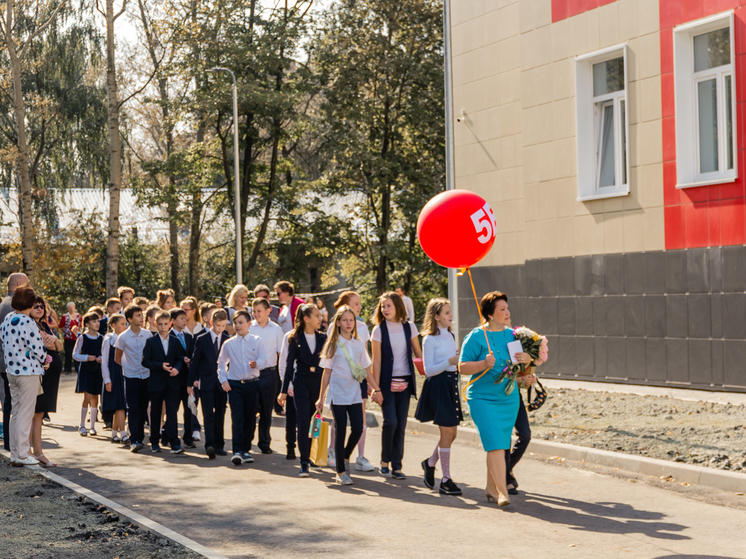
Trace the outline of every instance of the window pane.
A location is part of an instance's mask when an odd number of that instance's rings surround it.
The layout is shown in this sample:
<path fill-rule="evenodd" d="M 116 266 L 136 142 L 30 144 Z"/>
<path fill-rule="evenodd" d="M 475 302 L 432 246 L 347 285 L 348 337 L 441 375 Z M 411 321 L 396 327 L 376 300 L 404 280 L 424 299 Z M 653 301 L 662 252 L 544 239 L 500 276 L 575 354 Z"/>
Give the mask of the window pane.
<path fill-rule="evenodd" d="M 726 155 L 727 169 L 733 169 L 733 132 L 732 123 L 731 82 L 731 75 L 726 75 L 724 79 L 725 106 L 725 112 L 726 118 L 725 122 L 726 132 Z"/>
<path fill-rule="evenodd" d="M 699 146 L 700 172 L 704 173 L 718 171 L 717 118 L 717 102 L 716 79 L 698 82 L 698 108 L 699 130 Z"/>
<path fill-rule="evenodd" d="M 620 100 L 620 115 L 621 137 L 621 152 L 622 174 L 622 184 L 627 184 L 626 154 L 626 106 L 625 100 Z"/>
<path fill-rule="evenodd" d="M 730 64 L 730 30 L 727 26 L 726 28 L 721 29 L 700 35 L 694 37 L 694 68 L 696 72 L 723 65 Z"/>
<path fill-rule="evenodd" d="M 614 122 L 613 105 L 609 104 L 602 108 L 600 136 L 599 180 L 599 187 L 613 186 L 615 182 L 614 137 Z"/>
<path fill-rule="evenodd" d="M 597 96 L 624 89 L 624 62 L 623 57 L 614 59 L 593 65 L 593 82 L 594 96 Z"/>

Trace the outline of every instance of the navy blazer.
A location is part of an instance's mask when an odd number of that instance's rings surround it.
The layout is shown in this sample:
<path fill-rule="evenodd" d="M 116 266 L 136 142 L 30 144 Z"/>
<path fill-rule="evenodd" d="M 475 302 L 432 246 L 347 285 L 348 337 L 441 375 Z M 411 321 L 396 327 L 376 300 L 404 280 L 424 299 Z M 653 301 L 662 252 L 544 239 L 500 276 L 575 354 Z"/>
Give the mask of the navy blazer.
<path fill-rule="evenodd" d="M 182 330 L 182 334 L 184 335 L 186 348 L 185 351 L 185 356 L 191 361 L 193 353 L 194 347 L 194 336 Z M 179 376 L 182 382 L 183 387 L 185 388 L 188 382 L 189 376 L 189 371 L 191 364 L 184 364 L 184 374 Z M 170 331 L 170 335 L 176 338 L 176 343 L 181 344 L 176 336 L 175 330 L 171 329 Z"/>
<path fill-rule="evenodd" d="M 189 369 L 189 385 L 192 386 L 196 380 L 200 380 L 200 391 L 218 390 L 218 377 L 217 373 L 218 353 L 216 352 L 212 337 L 207 329 L 197 335 L 194 344 L 194 348 Z M 221 347 L 231 336 L 224 330 L 220 337 L 220 345 Z"/>
<path fill-rule="evenodd" d="M 186 353 L 178 339 L 173 335 L 169 334 L 168 355 L 164 354 L 161 337 L 157 334 L 146 340 L 143 352 L 142 365 L 150 370 L 150 375 L 148 385 L 148 390 L 154 392 L 162 391 L 168 388 L 176 388 L 184 382 L 185 370 L 184 358 Z M 179 371 L 178 375 L 172 377 L 163 368 L 163 363 L 168 363 Z"/>
<path fill-rule="evenodd" d="M 315 335 L 316 346 L 314 352 L 312 353 L 303 332 L 296 336 L 288 339 L 288 354 L 286 364 L 286 372 L 283 383 L 282 392 L 286 394 L 289 387 L 289 383 L 299 376 L 306 376 L 323 372 L 319 366 L 320 358 L 320 354 L 327 337 L 325 333 L 317 331 Z"/>

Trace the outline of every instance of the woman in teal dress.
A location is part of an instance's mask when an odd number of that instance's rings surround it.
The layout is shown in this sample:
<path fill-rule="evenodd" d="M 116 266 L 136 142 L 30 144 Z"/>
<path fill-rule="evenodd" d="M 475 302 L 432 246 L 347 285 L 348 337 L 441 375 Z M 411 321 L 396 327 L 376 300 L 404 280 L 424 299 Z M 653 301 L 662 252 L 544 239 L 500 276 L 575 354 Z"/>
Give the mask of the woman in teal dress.
<path fill-rule="evenodd" d="M 508 395 L 504 392 L 508 381 L 496 382 L 503 369 L 510 361 L 507 343 L 514 340 L 513 330 L 509 328 L 510 314 L 506 295 L 497 290 L 484 295 L 480 302 L 480 313 L 488 323 L 471 331 L 463 341 L 459 363 L 459 374 L 471 376 L 466 396 L 472 418 L 478 430 L 483 447 L 487 454 L 487 483 L 485 491 L 488 501 L 496 501 L 501 507 L 510 504 L 506 483 L 506 469 L 505 452 L 510 449 L 512 431 L 518 413 L 519 399 L 518 390 L 514 390 Z M 516 357 L 521 363 L 530 363 L 530 355 L 519 352 Z M 484 334 L 489 340 L 489 348 Z"/>

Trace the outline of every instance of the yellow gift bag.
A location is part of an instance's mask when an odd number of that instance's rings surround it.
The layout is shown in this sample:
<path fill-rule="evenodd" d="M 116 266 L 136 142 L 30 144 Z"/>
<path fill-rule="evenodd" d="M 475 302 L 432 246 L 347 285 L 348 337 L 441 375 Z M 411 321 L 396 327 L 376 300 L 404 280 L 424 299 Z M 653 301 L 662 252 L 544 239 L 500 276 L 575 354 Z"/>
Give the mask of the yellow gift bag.
<path fill-rule="evenodd" d="M 311 462 L 317 466 L 327 466 L 327 451 L 329 444 L 330 421 L 326 419 L 322 419 L 317 437 L 312 438 L 310 457 Z"/>

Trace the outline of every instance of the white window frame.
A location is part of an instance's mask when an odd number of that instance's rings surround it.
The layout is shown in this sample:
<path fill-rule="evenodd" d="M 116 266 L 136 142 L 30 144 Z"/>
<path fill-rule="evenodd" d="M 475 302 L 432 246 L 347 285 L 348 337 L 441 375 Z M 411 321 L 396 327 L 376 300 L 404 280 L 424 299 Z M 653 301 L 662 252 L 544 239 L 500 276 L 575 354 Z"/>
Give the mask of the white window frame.
<path fill-rule="evenodd" d="M 628 82 L 627 44 L 624 43 L 575 57 L 576 81 L 576 123 L 578 202 L 624 196 L 628 195 L 630 190 L 630 154 Z M 620 182 L 612 186 L 598 187 L 600 174 L 599 155 L 601 145 L 602 121 L 603 113 L 599 114 L 599 108 L 610 101 L 614 104 L 614 112 L 615 178 Z M 624 70 L 624 89 L 607 94 L 593 97 L 593 65 L 619 57 L 623 58 Z M 625 109 L 625 121 L 622 127 L 620 121 L 621 116 L 620 107 L 623 102 Z M 622 158 L 622 136 L 626 140 L 624 153 Z M 626 177 L 626 181 L 621 184 L 620 177 Z"/>
<path fill-rule="evenodd" d="M 734 11 L 730 10 L 718 14 L 676 26 L 673 31 L 676 149 L 677 188 L 681 189 L 734 182 L 738 177 L 738 155 L 737 134 L 738 122 L 736 110 L 736 79 L 734 21 Z M 717 87 L 718 149 L 719 170 L 705 173 L 700 172 L 698 92 L 698 83 L 715 78 Z M 730 64 L 695 72 L 694 67 L 694 36 L 720 29 L 729 27 L 730 35 Z M 731 81 L 731 124 L 733 160 L 733 169 L 725 169 L 727 155 L 727 128 L 725 120 L 725 78 L 729 74 Z"/>

